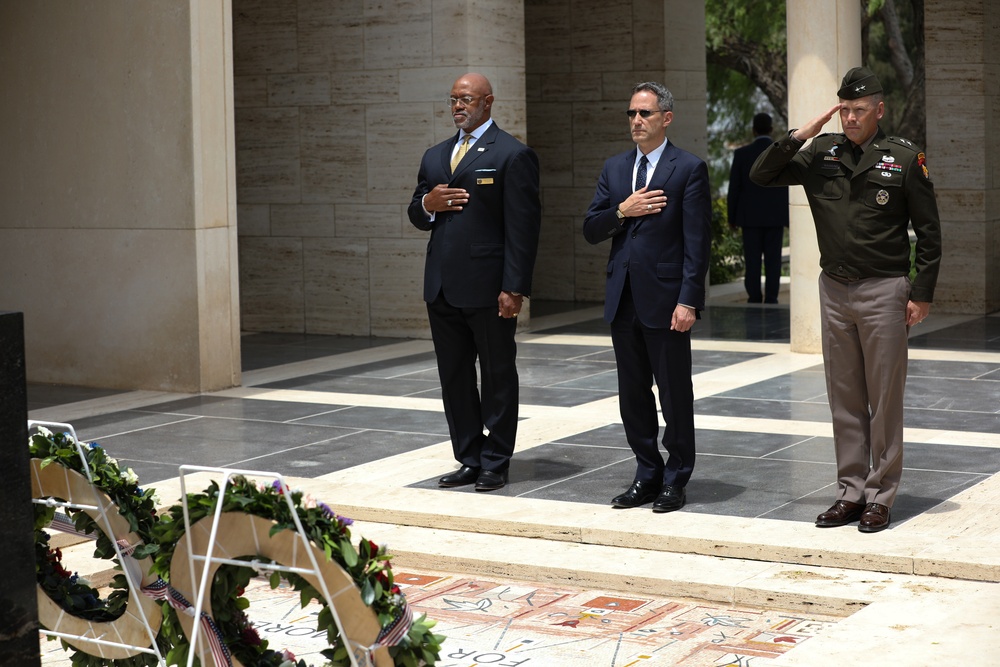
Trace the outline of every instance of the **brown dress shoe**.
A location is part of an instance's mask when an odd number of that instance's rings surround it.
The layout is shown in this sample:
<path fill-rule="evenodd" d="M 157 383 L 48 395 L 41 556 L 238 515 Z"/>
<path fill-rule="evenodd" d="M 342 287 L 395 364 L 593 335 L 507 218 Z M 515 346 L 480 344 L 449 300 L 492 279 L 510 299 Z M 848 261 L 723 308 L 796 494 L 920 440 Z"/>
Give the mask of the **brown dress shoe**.
<path fill-rule="evenodd" d="M 825 512 L 818 515 L 815 522 L 816 527 L 835 527 L 845 525 L 860 518 L 865 507 L 863 504 L 846 501 L 842 500 L 838 500 Z"/>
<path fill-rule="evenodd" d="M 887 506 L 876 503 L 868 503 L 861 515 L 858 530 L 861 532 L 869 533 L 876 532 L 886 529 L 890 523 L 890 510 Z"/>

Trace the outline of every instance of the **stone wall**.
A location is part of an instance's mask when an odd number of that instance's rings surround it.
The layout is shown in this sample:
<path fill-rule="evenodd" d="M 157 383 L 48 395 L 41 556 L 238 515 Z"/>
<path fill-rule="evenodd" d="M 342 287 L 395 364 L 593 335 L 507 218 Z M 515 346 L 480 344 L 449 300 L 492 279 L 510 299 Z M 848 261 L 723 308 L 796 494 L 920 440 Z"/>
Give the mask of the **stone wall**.
<path fill-rule="evenodd" d="M 525 140 L 524 46 L 522 5 L 504 0 L 393 0 L 377 3 L 360 0 L 233 0 L 237 168 L 242 325 L 244 330 L 392 336 L 428 336 L 421 284 L 427 235 L 411 226 L 406 215 L 422 152 L 455 132 L 446 101 L 455 78 L 468 71 L 479 71 L 491 79 L 495 95 L 494 118 L 501 127 Z"/>
<path fill-rule="evenodd" d="M 1000 309 L 1000 4 L 991 0 L 928 0 L 925 5 L 926 57 L 927 148 L 928 164 L 937 195 L 943 227 L 944 256 L 935 301 L 935 310 L 946 312 L 982 314 Z"/>

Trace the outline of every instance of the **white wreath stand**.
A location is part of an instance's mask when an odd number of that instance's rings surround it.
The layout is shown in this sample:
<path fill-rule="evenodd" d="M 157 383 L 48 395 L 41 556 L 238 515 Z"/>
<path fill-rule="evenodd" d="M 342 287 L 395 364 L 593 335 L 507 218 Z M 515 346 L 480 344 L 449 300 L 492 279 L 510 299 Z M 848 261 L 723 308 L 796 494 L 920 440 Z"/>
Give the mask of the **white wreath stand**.
<path fill-rule="evenodd" d="M 380 628 L 376 616 L 362 603 L 354 581 L 336 563 L 317 559 L 317 550 L 308 539 L 291 499 L 288 485 L 280 473 L 182 465 L 180 469 L 180 485 L 185 531 L 186 548 L 189 572 L 183 573 L 183 564 L 176 568 L 177 550 L 171 562 L 171 585 L 179 588 L 179 579 L 191 582 L 197 589 L 193 616 L 181 621 L 190 625 L 189 638 L 192 649 L 188 655 L 187 667 L 192 667 L 195 655 L 200 653 L 203 666 L 211 652 L 198 643 L 202 625 L 193 621 L 200 618 L 203 610 L 210 607 L 206 600 L 210 582 L 218 565 L 227 564 L 252 568 L 259 571 L 296 573 L 304 577 L 322 594 L 346 647 L 352 667 L 379 667 L 393 664 L 384 648 L 376 652 L 374 663 L 369 656 Z M 222 513 L 226 490 L 234 474 L 253 479 L 263 478 L 278 480 L 295 525 L 295 531 L 282 531 L 268 541 L 272 542 L 283 534 L 293 533 L 290 543 L 272 547 L 272 551 L 280 551 L 292 564 L 279 563 L 277 558 L 271 558 L 274 562 L 236 560 L 216 553 L 219 548 L 220 527 L 239 528 L 232 522 L 244 519 L 250 521 L 240 533 L 244 542 L 249 539 L 256 548 L 254 554 L 266 553 L 269 546 L 261 543 L 261 530 L 273 524 L 270 520 L 240 513 Z M 207 472 L 224 476 L 207 540 L 191 527 L 184 473 Z M 352 613 L 351 619 L 342 619 L 336 603 L 354 606 L 354 598 L 368 613 Z M 203 563 L 199 577 L 196 572 L 195 562 Z M 333 591 L 328 584 L 331 579 L 340 587 Z M 233 553 L 232 556 L 247 556 L 249 553 Z M 267 541 L 268 530 L 263 530 L 263 539 Z M 197 523 L 196 527 L 205 522 L 206 517 Z M 234 521 L 227 521 L 226 514 Z"/>
<path fill-rule="evenodd" d="M 96 644 L 102 658 L 119 659 L 142 653 L 155 655 L 160 667 L 167 667 L 156 642 L 161 617 L 159 607 L 141 593 L 142 570 L 136 560 L 123 552 L 118 540 L 129 534 L 127 524 L 116 510 L 113 515 L 108 511 L 117 506 L 94 485 L 92 474 L 74 428 L 68 424 L 28 420 L 28 431 L 40 426 L 68 433 L 72 437 L 85 474 L 81 476 L 74 471 L 58 466 L 64 473 L 61 479 L 51 478 L 62 490 L 60 495 L 73 496 L 64 500 L 57 500 L 51 497 L 33 498 L 34 503 L 61 509 L 81 510 L 87 512 L 111 541 L 129 588 L 129 600 L 125 613 L 115 622 L 94 624 L 67 614 L 39 588 L 38 593 L 40 610 L 51 607 L 57 618 L 54 630 L 40 629 L 40 633 L 62 639 L 81 650 L 78 643 Z M 140 622 L 149 640 L 149 645 L 142 646 L 126 641 L 112 641 L 105 638 L 110 631 L 119 636 L 135 636 L 135 631 L 122 633 L 115 625 L 122 619 L 129 624 Z M 33 486 L 43 490 L 46 485 L 42 480 L 52 477 L 33 464 Z M 89 505 L 76 495 L 87 493 L 80 485 L 84 478 L 92 493 L 93 503 Z M 155 632 L 150 622 L 150 616 L 154 616 L 157 627 Z M 103 628 L 100 634 L 95 634 L 95 625 Z M 69 633 L 57 630 L 68 625 Z M 107 656 L 101 647 L 108 647 Z"/>

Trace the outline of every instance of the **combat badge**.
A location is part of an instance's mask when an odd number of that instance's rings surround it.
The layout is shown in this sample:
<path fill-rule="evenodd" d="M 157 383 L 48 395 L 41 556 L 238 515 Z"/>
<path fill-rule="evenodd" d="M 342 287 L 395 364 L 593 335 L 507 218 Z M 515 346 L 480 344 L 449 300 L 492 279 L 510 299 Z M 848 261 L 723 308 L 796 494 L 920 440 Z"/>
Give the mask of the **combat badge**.
<path fill-rule="evenodd" d="M 920 152 L 917 156 L 917 162 L 920 166 L 925 177 L 925 178 L 929 178 L 929 173 L 928 169 L 926 165 L 926 158 L 924 153 Z"/>
<path fill-rule="evenodd" d="M 876 202 L 880 205 L 884 205 L 888 203 L 889 199 L 889 193 L 885 190 L 881 188 L 876 195 Z"/>

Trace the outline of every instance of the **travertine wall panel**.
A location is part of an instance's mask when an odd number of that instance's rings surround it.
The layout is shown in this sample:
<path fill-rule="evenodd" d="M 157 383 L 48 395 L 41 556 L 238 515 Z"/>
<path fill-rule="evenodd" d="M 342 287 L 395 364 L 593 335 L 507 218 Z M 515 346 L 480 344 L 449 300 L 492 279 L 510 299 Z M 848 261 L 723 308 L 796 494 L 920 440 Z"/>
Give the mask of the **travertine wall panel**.
<path fill-rule="evenodd" d="M 270 206 L 266 204 L 240 204 L 237 208 L 237 214 L 239 222 L 238 231 L 240 236 L 270 236 Z"/>
<path fill-rule="evenodd" d="M 365 44 L 364 39 L 364 0 L 310 0 L 298 3 L 297 45 L 298 64 L 302 71 L 317 72 L 358 71 L 364 69 Z M 243 0 L 234 0 L 238 5 Z"/>
<path fill-rule="evenodd" d="M 409 223 L 405 208 L 402 204 L 342 204 L 336 206 L 336 236 L 343 238 L 357 237 L 362 238 L 374 237 L 383 238 L 392 238 L 401 236 L 404 227 L 411 228 L 420 233 L 422 238 L 426 234 L 417 230 Z"/>
<path fill-rule="evenodd" d="M 303 273 L 303 244 L 301 239 L 240 236 L 239 254 L 242 328 L 248 331 L 305 332 Z"/>
<path fill-rule="evenodd" d="M 299 112 L 297 108 L 256 108 L 236 109 L 236 126 L 237 198 L 239 203 L 294 203 L 300 201 Z"/>
<path fill-rule="evenodd" d="M 296 74 L 284 74 L 268 75 L 267 80 L 268 105 L 272 107 L 317 106 L 325 106 L 331 104 L 331 78 L 329 73 L 320 73 Z"/>
<path fill-rule="evenodd" d="M 363 120 L 364 106 L 356 104 L 322 107 L 307 107 L 301 109 L 301 133 L 293 141 L 288 150 L 297 150 L 301 160 L 301 201 L 332 203 L 340 201 L 364 201 L 367 189 L 367 178 L 363 168 L 367 151 L 367 140 Z"/>
<path fill-rule="evenodd" d="M 345 329 L 357 332 L 356 336 L 370 334 L 369 290 L 369 256 L 367 240 L 323 239 L 314 241 L 305 245 L 303 267 L 306 278 L 304 286 L 306 333 L 327 334 L 341 334 Z"/>
<path fill-rule="evenodd" d="M 413 336 L 415 332 L 423 332 L 427 326 L 426 306 L 422 294 L 424 264 L 426 253 L 426 241 L 422 239 L 398 240 L 370 239 L 370 258 L 371 334 L 378 336 Z"/>
<path fill-rule="evenodd" d="M 334 216 L 334 204 L 275 204 L 270 206 L 270 231 L 272 236 L 279 237 L 330 237 L 335 235 Z"/>
<path fill-rule="evenodd" d="M 929 0 L 925 5 L 927 144 L 928 161 L 938 198 L 943 230 L 944 256 L 938 287 L 935 294 L 935 308 L 949 312 L 984 313 L 1000 309 L 1000 254 L 997 240 L 1000 235 L 1000 52 L 1000 6 L 988 0 Z"/>

